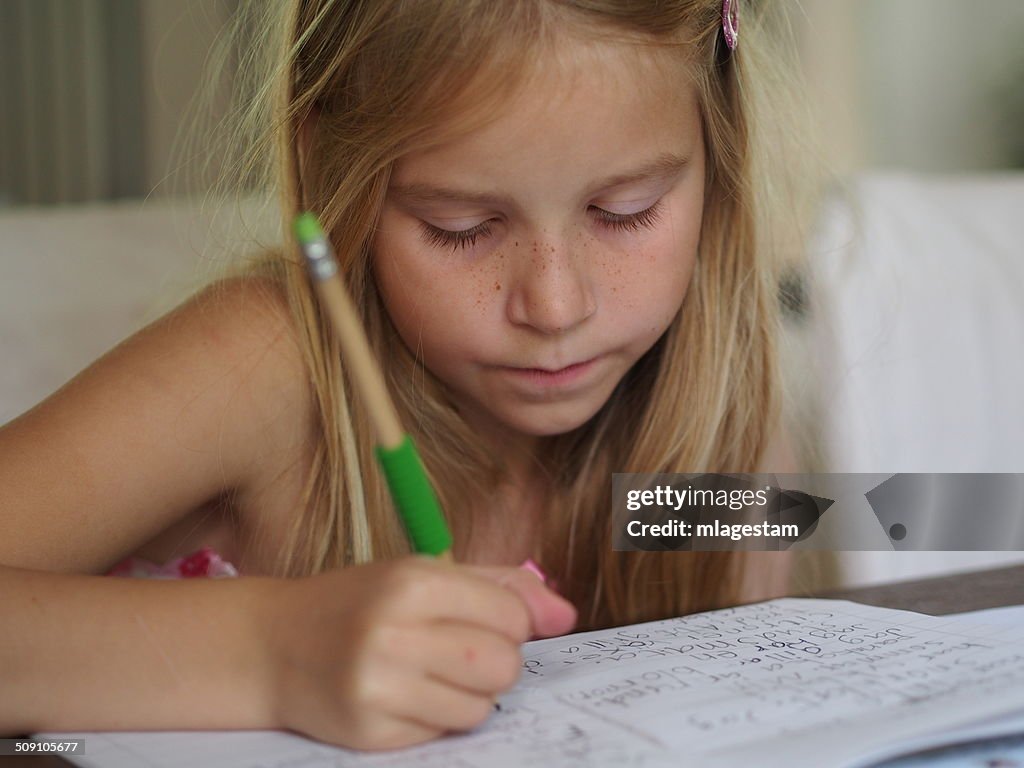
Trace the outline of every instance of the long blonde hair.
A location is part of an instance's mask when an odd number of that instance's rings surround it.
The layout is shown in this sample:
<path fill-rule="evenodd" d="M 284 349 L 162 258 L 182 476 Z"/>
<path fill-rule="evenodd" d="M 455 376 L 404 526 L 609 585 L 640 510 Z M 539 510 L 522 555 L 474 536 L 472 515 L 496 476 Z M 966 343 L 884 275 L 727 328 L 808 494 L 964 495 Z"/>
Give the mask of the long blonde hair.
<path fill-rule="evenodd" d="M 611 550 L 611 477 L 613 472 L 755 472 L 779 417 L 779 391 L 776 354 L 779 273 L 803 237 L 800 212 L 799 169 L 786 147 L 786 66 L 770 43 L 784 28 L 757 9 L 775 4 L 742 2 L 739 48 L 729 52 L 721 35 L 722 0 L 684 0 L 638 3 L 633 0 L 373 0 L 303 0 L 253 5 L 240 16 L 237 29 L 250 34 L 241 66 L 249 96 L 242 111 L 251 150 L 237 177 L 278 193 L 285 225 L 301 207 L 317 211 L 333 243 L 402 419 L 419 448 L 456 538 L 456 554 L 472 534 L 475 511 L 493 494 L 505 468 L 460 418 L 441 384 L 397 337 L 374 285 L 369 248 L 396 158 L 437 141 L 441 130 L 472 130 L 513 96 L 544 49 L 566 30 L 675 51 L 694 79 L 702 112 L 707 161 L 705 209 L 695 273 L 683 305 L 667 332 L 624 378 L 602 409 L 582 427 L 546 440 L 539 464 L 550 469 L 537 560 L 580 610 L 580 629 L 628 623 L 736 603 L 745 560 L 742 553 L 624 553 Z M 346 375 L 337 340 L 316 302 L 295 248 L 284 246 L 234 268 L 233 273 L 272 275 L 286 294 L 306 359 L 320 433 L 305 492 L 276 567 L 278 575 L 297 576 L 410 552 L 375 463 L 371 429 Z M 310 123 L 309 163 L 300 169 L 297 134 Z"/>

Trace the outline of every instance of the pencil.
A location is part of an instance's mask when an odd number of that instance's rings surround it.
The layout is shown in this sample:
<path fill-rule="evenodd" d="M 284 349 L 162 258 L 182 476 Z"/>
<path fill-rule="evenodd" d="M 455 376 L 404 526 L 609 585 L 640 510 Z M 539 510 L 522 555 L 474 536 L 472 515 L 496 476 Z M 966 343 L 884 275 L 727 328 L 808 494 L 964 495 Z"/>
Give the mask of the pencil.
<path fill-rule="evenodd" d="M 351 378 L 366 406 L 376 434 L 376 454 L 383 471 L 393 500 L 415 551 L 451 560 L 452 538 L 417 451 L 410 437 L 402 428 L 397 412 L 389 395 L 379 366 L 374 358 L 358 315 L 339 272 L 333 250 L 315 215 L 305 211 L 293 222 L 293 231 L 305 257 L 307 267 L 316 292 L 339 338 Z"/>

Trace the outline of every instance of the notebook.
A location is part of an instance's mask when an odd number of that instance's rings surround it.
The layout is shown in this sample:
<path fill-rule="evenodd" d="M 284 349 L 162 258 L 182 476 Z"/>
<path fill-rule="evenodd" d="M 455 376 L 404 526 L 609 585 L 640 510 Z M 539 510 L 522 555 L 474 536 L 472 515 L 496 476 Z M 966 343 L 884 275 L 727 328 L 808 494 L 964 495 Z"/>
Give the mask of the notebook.
<path fill-rule="evenodd" d="M 99 768 L 171 768 L 202 765 L 219 768 L 486 767 L 539 765 L 555 767 L 630 766 L 634 768 L 760 766 L 861 768 L 909 751 L 985 736 L 1024 732 L 1024 627 L 930 616 L 836 600 L 787 598 L 655 622 L 534 641 L 526 644 L 520 684 L 501 697 L 501 708 L 477 729 L 420 746 L 386 753 L 362 753 L 327 746 L 285 731 L 38 734 L 38 738 L 85 738 L 86 754 L 65 757 L 77 765 Z"/>

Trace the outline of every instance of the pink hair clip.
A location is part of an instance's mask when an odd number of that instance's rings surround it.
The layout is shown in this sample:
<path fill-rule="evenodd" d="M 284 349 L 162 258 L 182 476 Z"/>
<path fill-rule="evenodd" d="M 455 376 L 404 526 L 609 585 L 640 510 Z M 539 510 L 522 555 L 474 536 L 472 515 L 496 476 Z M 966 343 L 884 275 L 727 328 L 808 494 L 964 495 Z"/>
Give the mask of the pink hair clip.
<path fill-rule="evenodd" d="M 722 27 L 725 40 L 730 51 L 735 50 L 738 40 L 738 29 L 739 25 L 738 10 L 738 4 L 739 0 L 723 0 L 722 15 Z"/>

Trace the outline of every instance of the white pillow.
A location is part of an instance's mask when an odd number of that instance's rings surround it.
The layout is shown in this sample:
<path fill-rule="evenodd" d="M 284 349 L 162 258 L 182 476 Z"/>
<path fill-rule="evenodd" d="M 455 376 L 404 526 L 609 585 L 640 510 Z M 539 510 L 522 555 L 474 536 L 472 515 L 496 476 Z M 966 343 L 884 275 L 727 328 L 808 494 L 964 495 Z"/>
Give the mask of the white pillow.
<path fill-rule="evenodd" d="M 825 472 L 1024 472 L 1024 246 L 1020 231 L 1024 218 L 1024 173 L 973 177 L 933 177 L 904 173 L 870 173 L 856 178 L 850 186 L 852 199 L 832 198 L 812 251 L 812 317 L 817 336 L 813 351 L 819 375 Z M 945 553 L 862 553 L 843 557 L 848 581 L 863 583 L 1024 560 L 1024 553 Z"/>
<path fill-rule="evenodd" d="M 204 210 L 197 201 L 174 199 L 63 207 L 10 209 L 0 213 L 0 361 L 0 425 L 31 408 L 116 344 L 181 301 L 203 281 L 205 258 L 219 259 L 243 238 L 272 238 L 277 223 L 260 214 L 254 201 Z"/>

